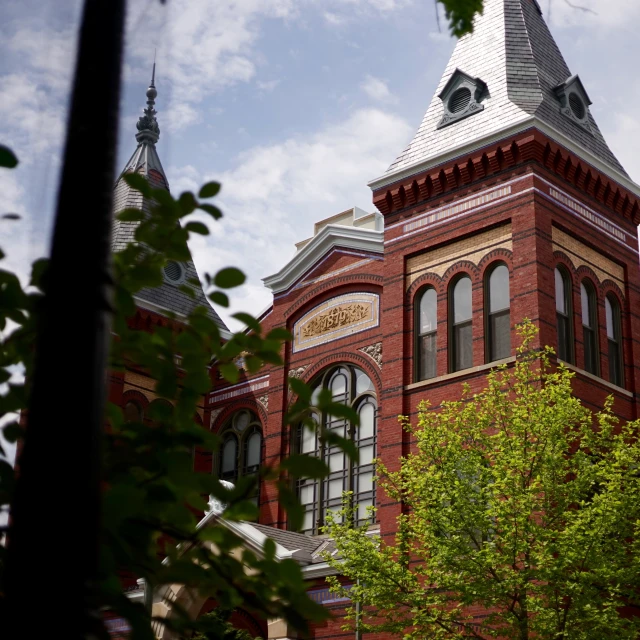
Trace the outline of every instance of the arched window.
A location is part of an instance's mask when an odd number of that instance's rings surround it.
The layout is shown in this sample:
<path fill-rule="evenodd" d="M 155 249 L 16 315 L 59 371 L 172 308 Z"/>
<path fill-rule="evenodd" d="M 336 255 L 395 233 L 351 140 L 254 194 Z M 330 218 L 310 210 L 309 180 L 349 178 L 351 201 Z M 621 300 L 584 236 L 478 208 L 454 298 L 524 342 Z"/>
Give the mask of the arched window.
<path fill-rule="evenodd" d="M 359 415 L 360 423 L 359 428 L 342 418 L 337 418 L 318 412 L 312 415 L 316 423 L 354 442 L 359 449 L 360 458 L 357 464 L 349 460 L 348 456 L 338 447 L 320 444 L 316 432 L 304 427 L 298 427 L 294 449 L 299 453 L 321 458 L 329 466 L 330 474 L 321 481 L 306 479 L 297 481 L 297 493 L 305 511 L 302 532 L 316 534 L 324 523 L 327 511 L 340 511 L 343 491 L 353 491 L 353 502 L 357 507 L 357 519 L 361 524 L 367 520 L 367 507 L 373 505 L 375 500 L 374 466 L 373 461 L 376 454 L 376 439 L 377 405 L 374 384 L 363 370 L 350 365 L 341 365 L 323 372 L 314 385 L 314 398 L 323 389 L 331 390 L 333 399 L 353 407 Z"/>
<path fill-rule="evenodd" d="M 605 299 L 606 323 L 608 346 L 609 374 L 609 381 L 618 386 L 622 387 L 624 383 L 623 376 L 622 342 L 621 337 L 621 316 L 620 305 L 616 297 L 609 293 Z"/>
<path fill-rule="evenodd" d="M 471 367 L 473 363 L 472 350 L 472 284 L 469 276 L 462 276 L 454 282 L 449 291 L 449 299 L 450 347 L 450 369 L 455 372 Z"/>
<path fill-rule="evenodd" d="M 581 310 L 583 333 L 584 357 L 584 366 L 585 370 L 595 375 L 599 375 L 598 341 L 597 328 L 598 324 L 597 317 L 597 309 L 595 288 L 589 280 L 586 279 L 581 282 L 580 288 L 581 298 Z"/>
<path fill-rule="evenodd" d="M 126 422 L 142 422 L 144 417 L 143 410 L 141 406 L 138 402 L 133 401 L 129 401 L 124 405 L 123 417 Z"/>
<path fill-rule="evenodd" d="M 557 328 L 557 338 L 558 342 L 557 354 L 560 359 L 570 363 L 574 363 L 573 354 L 572 308 L 571 293 L 571 286 L 569 275 L 564 267 L 558 266 L 554 270 L 555 282 L 556 316 Z"/>
<path fill-rule="evenodd" d="M 262 431 L 260 423 L 256 415 L 247 410 L 241 410 L 232 415 L 223 426 L 220 432 L 222 437 L 222 444 L 219 455 L 219 478 L 235 483 L 239 476 L 245 476 L 257 473 L 260 469 L 262 454 Z"/>
<path fill-rule="evenodd" d="M 507 358 L 511 355 L 509 270 L 505 264 L 499 264 L 492 268 L 486 281 L 486 294 L 487 306 L 486 329 L 488 362 L 492 362 L 500 359 Z"/>
<path fill-rule="evenodd" d="M 426 380 L 436 376 L 437 334 L 437 294 L 434 288 L 429 287 L 419 295 L 417 300 L 415 320 L 415 326 L 416 342 L 415 346 L 416 362 L 416 381 Z"/>

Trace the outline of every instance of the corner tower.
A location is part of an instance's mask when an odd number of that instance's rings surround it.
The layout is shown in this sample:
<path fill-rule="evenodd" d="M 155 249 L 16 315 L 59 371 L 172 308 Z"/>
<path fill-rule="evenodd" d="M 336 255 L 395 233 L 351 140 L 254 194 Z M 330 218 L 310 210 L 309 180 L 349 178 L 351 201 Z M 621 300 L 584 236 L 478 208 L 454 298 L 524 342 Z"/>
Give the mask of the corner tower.
<path fill-rule="evenodd" d="M 384 174 L 370 183 L 374 204 L 384 216 L 385 267 L 382 318 L 385 363 L 379 437 L 383 461 L 393 470 L 410 445 L 397 424 L 397 414 L 415 415 L 417 403 L 424 398 L 437 407 L 443 400 L 459 397 L 462 381 L 481 389 L 486 371 L 497 363 L 514 359 L 516 343 L 515 325 L 527 317 L 539 327 L 539 343 L 553 346 L 561 360 L 576 372 L 574 391 L 589 404 L 599 406 L 610 393 L 615 396 L 615 411 L 626 420 L 640 415 L 640 282 L 637 229 L 640 219 L 640 188 L 630 178 L 608 146 L 589 108 L 591 102 L 582 80 L 569 69 L 548 28 L 536 0 L 485 0 L 484 14 L 477 16 L 474 32 L 459 40 L 417 133 Z M 397 506 L 381 507 L 382 528 L 392 525 Z"/>

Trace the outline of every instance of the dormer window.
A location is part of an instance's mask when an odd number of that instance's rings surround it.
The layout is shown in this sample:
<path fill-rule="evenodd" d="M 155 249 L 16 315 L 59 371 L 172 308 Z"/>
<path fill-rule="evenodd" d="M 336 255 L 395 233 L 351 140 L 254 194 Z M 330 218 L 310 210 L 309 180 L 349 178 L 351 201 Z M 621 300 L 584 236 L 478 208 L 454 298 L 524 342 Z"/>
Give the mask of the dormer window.
<path fill-rule="evenodd" d="M 576 74 L 564 82 L 557 86 L 554 90 L 560 102 L 560 112 L 566 117 L 586 130 L 591 132 L 591 128 L 588 116 L 588 108 L 591 102 L 581 81 Z"/>
<path fill-rule="evenodd" d="M 438 129 L 444 127 L 481 111 L 485 108 L 481 103 L 487 93 L 487 85 L 478 78 L 473 78 L 457 68 L 439 95 L 444 107 L 444 114 L 438 125 Z"/>

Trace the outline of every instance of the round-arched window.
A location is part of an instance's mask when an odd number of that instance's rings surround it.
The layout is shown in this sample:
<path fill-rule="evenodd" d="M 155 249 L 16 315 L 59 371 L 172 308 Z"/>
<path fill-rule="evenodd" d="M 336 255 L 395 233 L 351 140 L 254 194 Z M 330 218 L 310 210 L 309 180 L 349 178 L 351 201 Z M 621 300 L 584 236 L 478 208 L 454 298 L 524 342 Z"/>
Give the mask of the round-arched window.
<path fill-rule="evenodd" d="M 318 533 L 329 511 L 337 512 L 341 509 L 343 492 L 348 491 L 352 492 L 358 522 L 365 523 L 369 517 L 366 509 L 375 504 L 374 459 L 376 454 L 377 412 L 377 402 L 374 384 L 366 372 L 355 366 L 343 364 L 324 371 L 313 383 L 312 403 L 323 388 L 331 391 L 333 400 L 350 406 L 359 414 L 359 427 L 343 418 L 338 418 L 319 411 L 314 412 L 312 417 L 316 424 L 354 442 L 359 450 L 359 461 L 355 464 L 339 447 L 321 444 L 316 431 L 303 426 L 298 427 L 294 447 L 297 453 L 318 457 L 328 465 L 330 472 L 323 480 L 303 479 L 297 481 L 296 491 L 305 510 L 302 531 L 311 534 Z"/>
<path fill-rule="evenodd" d="M 262 455 L 262 428 L 259 420 L 255 414 L 248 410 L 240 410 L 232 415 L 223 426 L 220 432 L 222 442 L 218 458 L 218 475 L 220 479 L 235 483 L 240 476 L 252 475 L 258 473 L 261 465 Z M 257 502 L 259 492 L 254 496 Z"/>

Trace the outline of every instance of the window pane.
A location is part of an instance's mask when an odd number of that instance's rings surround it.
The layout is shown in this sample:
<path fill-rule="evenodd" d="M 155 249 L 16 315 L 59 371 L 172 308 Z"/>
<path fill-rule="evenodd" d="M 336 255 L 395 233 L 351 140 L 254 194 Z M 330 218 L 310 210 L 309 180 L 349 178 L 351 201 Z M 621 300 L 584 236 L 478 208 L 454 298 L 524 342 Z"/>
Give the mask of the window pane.
<path fill-rule="evenodd" d="M 313 503 L 315 498 L 315 484 L 311 482 L 311 484 L 300 487 L 299 492 L 300 502 L 304 505 Z"/>
<path fill-rule="evenodd" d="M 367 472 L 359 475 L 358 480 L 358 492 L 362 493 L 370 491 L 373 489 L 373 472 Z"/>
<path fill-rule="evenodd" d="M 222 474 L 235 473 L 237 462 L 237 443 L 235 437 L 228 437 L 225 441 L 223 446 L 222 467 Z"/>
<path fill-rule="evenodd" d="M 584 283 L 581 283 L 580 287 L 581 291 L 581 302 L 582 324 L 587 327 L 592 327 L 591 320 L 592 316 L 590 307 L 591 305 L 591 297 Z"/>
<path fill-rule="evenodd" d="M 233 421 L 233 425 L 236 430 L 241 433 L 245 430 L 251 421 L 251 415 L 246 411 L 242 411 L 237 413 L 234 417 Z"/>
<path fill-rule="evenodd" d="M 374 391 L 373 383 L 367 374 L 360 370 L 356 370 L 356 394 L 358 395 L 364 393 L 368 391 Z"/>
<path fill-rule="evenodd" d="M 565 282 L 561 271 L 556 267 L 554 272 L 555 278 L 555 289 L 556 309 L 559 313 L 567 314 L 566 301 Z"/>
<path fill-rule="evenodd" d="M 261 434 L 257 432 L 251 435 L 247 441 L 246 466 L 251 467 L 260 466 L 261 442 Z"/>
<path fill-rule="evenodd" d="M 585 370 L 593 374 L 597 374 L 596 357 L 596 349 L 595 334 L 594 330 L 584 327 L 583 328 L 584 358 L 585 358 Z"/>
<path fill-rule="evenodd" d="M 303 531 L 308 532 L 312 531 L 314 528 L 314 516 L 313 512 L 306 512 L 304 515 L 302 529 Z"/>
<path fill-rule="evenodd" d="M 569 362 L 569 322 L 567 317 L 557 314 L 558 349 L 557 354 L 560 359 Z"/>
<path fill-rule="evenodd" d="M 614 311 L 612 305 L 608 296 L 605 299 L 606 321 L 607 337 L 610 339 L 616 339 L 615 332 Z"/>
<path fill-rule="evenodd" d="M 471 319 L 472 315 L 472 285 L 470 277 L 462 277 L 455 285 L 453 295 L 454 317 L 454 323 L 464 322 Z"/>
<path fill-rule="evenodd" d="M 418 346 L 419 350 L 419 380 L 426 380 L 435 377 L 437 372 L 437 346 L 436 333 L 432 333 L 428 335 L 420 337 Z"/>
<path fill-rule="evenodd" d="M 359 501 L 357 511 L 357 517 L 358 521 L 362 522 L 368 518 L 367 508 L 373 504 L 372 500 L 367 500 Z"/>
<path fill-rule="evenodd" d="M 343 478 L 337 478 L 339 479 L 330 480 L 328 484 L 328 499 L 334 499 L 341 498 L 344 489 L 343 482 Z"/>
<path fill-rule="evenodd" d="M 332 377 L 330 384 L 330 388 L 334 397 L 345 394 L 347 389 L 347 379 L 342 369 Z"/>
<path fill-rule="evenodd" d="M 504 358 L 508 358 L 511 354 L 510 329 L 510 312 L 507 310 L 500 313 L 491 314 L 489 322 L 490 338 L 490 352 L 491 360 L 499 360 Z"/>
<path fill-rule="evenodd" d="M 471 321 L 467 323 L 454 327 L 453 335 L 454 341 L 454 370 L 457 371 L 472 367 L 472 328 Z"/>
<path fill-rule="evenodd" d="M 142 409 L 136 402 L 131 401 L 127 402 L 124 408 L 124 418 L 126 422 L 141 422 L 143 418 L 143 414 Z"/>
<path fill-rule="evenodd" d="M 419 322 L 419 326 L 418 330 L 420 334 L 436 331 L 437 327 L 437 295 L 435 289 L 431 288 L 425 291 L 420 299 Z"/>
<path fill-rule="evenodd" d="M 332 453 L 328 458 L 327 463 L 331 472 L 340 471 L 345 469 L 344 453 L 341 452 L 337 453 Z"/>
<path fill-rule="evenodd" d="M 316 432 L 312 430 L 305 426 L 301 426 L 302 431 L 300 441 L 300 453 L 313 453 L 316 449 Z"/>
<path fill-rule="evenodd" d="M 608 341 L 609 371 L 609 376 L 610 382 L 619 386 L 622 386 L 622 380 L 621 361 L 619 344 L 611 340 Z"/>
<path fill-rule="evenodd" d="M 359 411 L 360 423 L 358 430 L 358 438 L 361 439 L 372 437 L 374 433 L 375 407 L 373 403 L 369 402 L 365 402 L 361 406 Z"/>
<path fill-rule="evenodd" d="M 498 265 L 492 272 L 489 279 L 489 309 L 490 313 L 509 308 L 510 304 L 509 281 L 509 272 L 506 265 Z"/>
<path fill-rule="evenodd" d="M 371 463 L 374 457 L 374 449 L 373 445 L 368 445 L 370 446 L 360 447 L 359 452 L 359 461 L 360 467 Z"/>

